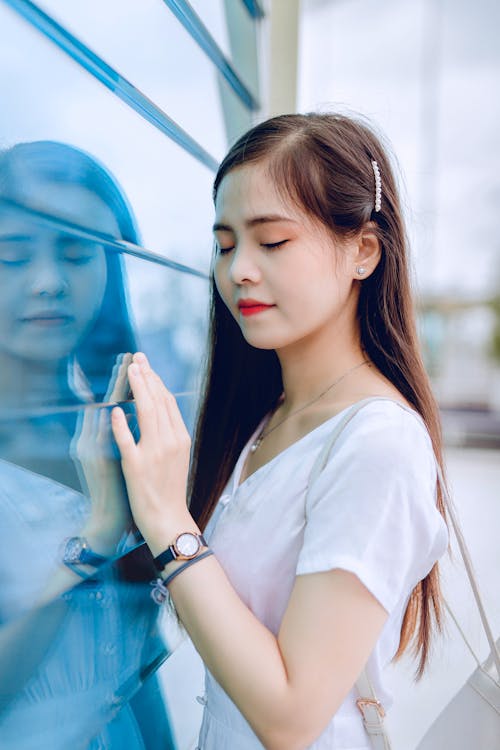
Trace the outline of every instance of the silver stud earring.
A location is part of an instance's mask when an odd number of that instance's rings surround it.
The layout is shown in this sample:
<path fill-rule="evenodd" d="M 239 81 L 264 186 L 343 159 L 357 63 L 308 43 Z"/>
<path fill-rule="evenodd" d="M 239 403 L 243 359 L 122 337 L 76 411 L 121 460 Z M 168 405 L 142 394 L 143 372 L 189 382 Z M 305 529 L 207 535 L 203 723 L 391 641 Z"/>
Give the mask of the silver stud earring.
<path fill-rule="evenodd" d="M 357 274 L 361 276 L 364 275 L 367 269 L 366 268 L 362 266 L 358 266 L 356 269 Z"/>

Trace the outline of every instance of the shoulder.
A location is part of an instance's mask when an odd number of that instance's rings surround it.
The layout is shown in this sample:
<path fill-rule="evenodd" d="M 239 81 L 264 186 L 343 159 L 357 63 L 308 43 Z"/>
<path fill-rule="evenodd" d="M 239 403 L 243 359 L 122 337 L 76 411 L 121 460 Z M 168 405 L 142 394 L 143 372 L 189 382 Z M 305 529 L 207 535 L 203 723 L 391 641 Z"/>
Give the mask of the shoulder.
<path fill-rule="evenodd" d="M 350 450 L 358 456 L 367 454 L 374 461 L 389 462 L 391 458 L 404 458 L 408 461 L 435 466 L 432 442 L 426 426 L 421 416 L 414 410 L 397 401 L 388 399 L 375 399 L 364 404 L 356 412 L 356 405 L 353 405 L 354 413 L 350 419 L 351 408 L 347 409 L 344 418 L 348 420 L 339 436 L 337 447 L 344 452 Z"/>
<path fill-rule="evenodd" d="M 393 400 L 376 399 L 365 403 L 359 403 L 343 411 L 331 434 L 333 441 L 325 441 L 310 476 L 309 493 L 313 501 L 333 487 L 339 492 L 357 495 L 357 502 L 365 502 L 368 495 L 372 504 L 388 495 L 420 498 L 419 503 L 426 497 L 425 506 L 435 506 L 437 472 L 436 461 L 430 436 L 423 420 L 417 412 Z"/>

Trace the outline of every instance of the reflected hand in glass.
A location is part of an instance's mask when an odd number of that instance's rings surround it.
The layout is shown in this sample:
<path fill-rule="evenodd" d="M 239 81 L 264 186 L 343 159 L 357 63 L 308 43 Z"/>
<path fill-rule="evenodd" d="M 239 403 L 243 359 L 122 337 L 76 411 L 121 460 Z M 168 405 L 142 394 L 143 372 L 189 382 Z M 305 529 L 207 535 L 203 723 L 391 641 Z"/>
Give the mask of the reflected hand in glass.
<path fill-rule="evenodd" d="M 78 471 L 82 487 L 90 500 L 90 514 L 82 534 L 99 554 L 114 555 L 117 544 L 126 529 L 131 528 L 132 518 L 126 497 L 126 490 L 118 457 L 113 449 L 113 440 L 109 410 L 104 407 L 86 406 L 72 442 L 70 453 Z M 107 403 L 119 403 L 127 400 L 130 390 L 127 374 L 127 369 L 132 360 L 132 355 L 128 353 L 118 355 L 104 400 Z"/>

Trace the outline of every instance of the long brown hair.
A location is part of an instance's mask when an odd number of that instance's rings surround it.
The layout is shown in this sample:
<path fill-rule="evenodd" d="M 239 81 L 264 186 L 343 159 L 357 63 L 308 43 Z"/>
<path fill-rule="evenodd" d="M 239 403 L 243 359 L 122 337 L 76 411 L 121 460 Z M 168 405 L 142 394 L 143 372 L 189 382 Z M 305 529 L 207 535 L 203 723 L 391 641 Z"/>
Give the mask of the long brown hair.
<path fill-rule="evenodd" d="M 331 230 L 336 238 L 345 238 L 357 233 L 367 221 L 373 221 L 382 247 L 382 257 L 374 272 L 362 282 L 357 312 L 362 346 L 369 357 L 423 418 L 429 432 L 437 459 L 443 466 L 441 432 L 438 409 L 419 351 L 407 258 L 407 241 L 397 187 L 387 155 L 378 137 L 361 121 L 341 115 L 310 113 L 278 116 L 256 125 L 236 142 L 220 165 L 214 183 L 213 196 L 215 200 L 221 181 L 229 171 L 243 165 L 265 162 L 276 187 L 283 195 Z M 200 527 L 204 529 L 242 449 L 259 422 L 276 402 L 283 388 L 279 361 L 274 351 L 256 349 L 246 342 L 237 324 L 218 294 L 212 275 L 211 288 L 211 315 L 206 376 L 193 448 L 193 458 L 189 483 L 190 511 Z M 413 590 L 403 620 L 397 658 L 413 643 L 413 656 L 418 659 L 416 678 L 421 678 L 427 661 L 434 622 L 438 629 L 443 628 L 438 563 Z M 372 160 L 377 160 L 382 180 L 381 210 L 374 212 L 375 183 Z M 446 520 L 442 491 L 437 487 L 437 507 Z"/>

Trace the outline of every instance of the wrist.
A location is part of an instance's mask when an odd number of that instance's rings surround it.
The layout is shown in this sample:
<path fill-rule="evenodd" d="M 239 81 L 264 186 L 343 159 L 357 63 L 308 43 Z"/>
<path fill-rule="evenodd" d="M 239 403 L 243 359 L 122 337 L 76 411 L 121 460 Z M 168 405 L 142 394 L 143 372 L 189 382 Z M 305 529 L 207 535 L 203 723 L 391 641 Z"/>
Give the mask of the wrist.
<path fill-rule="evenodd" d="M 81 536 L 87 539 L 90 547 L 97 553 L 111 558 L 116 553 L 117 547 L 126 529 L 124 525 L 111 529 L 99 529 L 92 525 L 82 529 Z"/>
<path fill-rule="evenodd" d="M 178 516 L 174 519 L 172 518 L 157 525 L 146 533 L 142 532 L 147 545 L 152 553 L 153 557 L 157 557 L 159 555 L 174 543 L 178 535 L 184 532 L 190 532 L 197 535 L 202 533 L 187 510 L 186 513 Z"/>
<path fill-rule="evenodd" d="M 169 575 L 178 568 L 183 568 L 187 562 L 194 562 L 207 549 L 208 545 L 203 535 L 194 532 L 184 531 L 179 534 L 171 545 L 170 545 L 159 554 L 154 557 L 154 563 L 160 576 L 164 577 Z"/>

